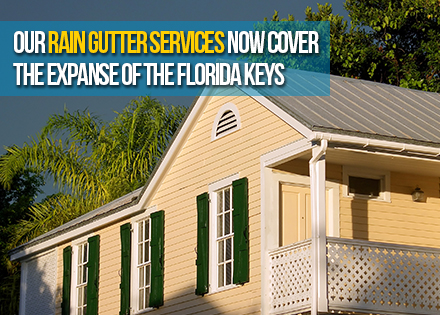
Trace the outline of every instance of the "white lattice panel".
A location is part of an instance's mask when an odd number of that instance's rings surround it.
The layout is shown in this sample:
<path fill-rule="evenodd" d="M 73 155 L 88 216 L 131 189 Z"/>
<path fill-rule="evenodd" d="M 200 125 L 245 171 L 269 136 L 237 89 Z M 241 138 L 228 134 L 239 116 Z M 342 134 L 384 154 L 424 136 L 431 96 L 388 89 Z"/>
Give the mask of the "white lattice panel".
<path fill-rule="evenodd" d="M 48 253 L 32 259 L 25 263 L 27 269 L 25 283 L 26 287 L 25 294 L 25 314 L 34 315 L 48 315 L 55 314 L 56 275 L 57 270 L 56 269 L 57 259 L 56 252 L 55 250 Z"/>
<path fill-rule="evenodd" d="M 340 239 L 333 239 L 328 241 L 328 289 L 329 309 L 334 310 L 359 310 L 383 313 L 392 312 L 403 314 L 440 314 L 440 251 L 414 247 Z"/>
<path fill-rule="evenodd" d="M 290 311 L 305 310 L 310 309 L 311 283 L 311 241 L 309 240 L 304 242 L 295 244 L 280 248 L 270 254 L 270 282 L 271 304 L 271 313 L 284 313 Z"/>

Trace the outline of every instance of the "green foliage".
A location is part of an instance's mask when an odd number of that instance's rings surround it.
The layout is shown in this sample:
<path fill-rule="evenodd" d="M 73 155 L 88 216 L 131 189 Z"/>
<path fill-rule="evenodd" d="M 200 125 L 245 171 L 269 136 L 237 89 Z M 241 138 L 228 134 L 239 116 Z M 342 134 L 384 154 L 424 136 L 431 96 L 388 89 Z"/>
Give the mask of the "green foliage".
<path fill-rule="evenodd" d="M 32 205 L 37 194 L 41 192 L 39 188 L 43 183 L 43 179 L 27 170 L 20 174 L 16 174 L 13 178 L 10 184 L 10 189 L 5 189 L 0 186 L 0 217 L 2 218 L 0 222 L 0 314 L 18 314 L 19 285 L 20 283 L 20 271 L 19 264 L 10 262 L 7 252 L 15 246 L 14 240 L 14 236 L 17 230 L 16 225 L 20 220 L 29 218 L 28 208 Z"/>
<path fill-rule="evenodd" d="M 313 21 L 313 23 L 295 22 L 293 16 L 289 14 L 289 18 L 280 20 L 276 11 L 270 22 L 266 20 L 262 23 L 254 24 L 254 30 L 265 34 L 264 45 L 264 53 L 253 53 L 249 52 L 241 55 L 238 59 L 254 63 L 282 63 L 285 68 L 324 73 L 328 73 L 329 69 L 329 54 L 328 56 L 330 42 L 328 36 L 321 36 L 319 39 L 319 45 L 320 51 L 316 54 L 301 54 L 297 53 L 293 54 L 288 51 L 285 53 L 269 53 L 268 46 L 268 34 L 272 31 L 279 32 L 283 31 L 288 32 L 292 32 L 294 40 L 295 36 L 295 32 L 302 31 L 316 31 L 320 34 L 328 34 L 329 23 L 318 21 L 320 20 Z"/>
<path fill-rule="evenodd" d="M 369 29 L 368 34 L 372 40 L 371 48 L 374 52 L 374 58 L 372 62 L 375 65 L 370 74 L 371 80 L 389 83 L 395 85 L 438 92 L 440 87 L 439 73 L 440 69 L 440 2 L 432 0 L 372 1 L 346 0 L 346 6 L 355 29 Z"/>
<path fill-rule="evenodd" d="M 307 21 L 326 21 L 330 22 L 330 73 L 338 75 L 365 79 L 369 79 L 369 74 L 371 59 L 371 52 L 368 48 L 371 44 L 371 40 L 363 30 L 359 29 L 355 32 L 353 28 L 348 28 L 348 23 L 342 16 L 333 14 L 332 6 L 326 3 L 325 5 L 318 4 L 318 12 L 312 12 L 311 8 L 307 7 L 305 12 Z"/>
<path fill-rule="evenodd" d="M 309 6 L 306 10 L 306 21 L 330 21 L 330 43 L 331 47 L 330 56 L 330 70 L 332 74 L 381 82 L 409 88 L 440 92 L 440 2 L 432 0 L 390 0 L 386 1 L 372 0 L 346 0 L 345 7 L 351 20 L 350 25 L 342 16 L 332 14 L 332 6 L 328 4 L 318 6 L 318 12 L 314 13 Z M 272 20 L 280 20 L 276 10 Z M 294 19 L 289 15 L 289 21 Z"/>
<path fill-rule="evenodd" d="M 15 238 L 16 244 L 27 241 L 79 216 L 132 191 L 144 185 L 167 146 L 186 113 L 186 107 L 164 106 L 156 100 L 148 97 L 141 97 L 130 102 L 127 106 L 113 121 L 106 123 L 86 110 L 71 113 L 66 110 L 63 115 L 51 115 L 41 134 L 21 147 L 8 148 L 8 154 L 0 159 L 0 182 L 5 187 L 10 187 L 12 180 L 16 174 L 29 167 L 37 173 L 52 178 L 59 188 L 60 193 L 50 197 L 30 207 L 29 219 L 21 221 Z"/>

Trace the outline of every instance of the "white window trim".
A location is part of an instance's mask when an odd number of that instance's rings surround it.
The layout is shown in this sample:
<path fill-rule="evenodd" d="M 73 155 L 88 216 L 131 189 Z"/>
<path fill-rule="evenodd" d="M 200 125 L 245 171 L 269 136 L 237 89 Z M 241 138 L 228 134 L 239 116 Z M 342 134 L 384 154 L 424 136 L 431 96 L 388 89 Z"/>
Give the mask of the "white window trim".
<path fill-rule="evenodd" d="M 71 299 L 70 308 L 70 314 L 77 314 L 77 306 L 78 298 L 76 289 L 77 283 L 77 278 L 78 256 L 78 246 L 85 243 L 88 243 L 88 238 L 95 235 L 95 233 L 87 235 L 73 241 L 71 245 L 72 249 L 71 266 L 71 282 L 70 301 Z M 89 245 L 87 248 L 89 252 Z"/>
<path fill-rule="evenodd" d="M 367 200 L 372 200 L 386 202 L 391 202 L 390 191 L 390 171 L 385 171 L 373 169 L 360 168 L 351 166 L 343 166 L 343 197 Z M 357 194 L 349 193 L 348 184 L 349 186 L 349 176 L 361 177 L 365 178 L 374 179 L 380 179 L 381 191 L 378 196 L 372 196 Z"/>
<path fill-rule="evenodd" d="M 216 238 L 217 233 L 216 214 L 217 196 L 216 192 L 231 185 L 231 199 L 232 197 L 232 182 L 239 179 L 239 173 L 236 173 L 229 176 L 209 184 L 209 198 L 210 202 L 209 213 L 209 279 L 209 290 L 208 294 L 219 292 L 233 288 L 238 286 L 235 284 L 226 285 L 220 288 L 218 287 L 217 270 L 217 236 Z"/>
<path fill-rule="evenodd" d="M 212 128 L 211 137 L 211 141 L 221 138 L 240 129 L 241 127 L 241 122 L 238 109 L 237 108 L 234 104 L 229 102 L 229 103 L 224 104 L 219 110 L 214 120 L 214 123 Z M 229 130 L 225 132 L 218 136 L 216 136 L 217 127 L 220 119 L 224 113 L 229 110 L 232 111 L 236 117 L 237 127 Z"/>
<path fill-rule="evenodd" d="M 131 224 L 131 262 L 130 297 L 130 308 L 132 314 L 142 314 L 150 311 L 155 308 L 150 307 L 145 309 L 139 310 L 138 307 L 139 303 L 138 290 L 138 272 L 137 267 L 138 249 L 137 244 L 138 234 L 137 223 L 142 220 L 146 219 L 150 217 L 151 213 L 157 211 L 157 207 L 158 206 L 154 205 L 149 207 L 142 213 L 132 218 L 130 222 Z M 150 243 L 151 241 L 151 220 L 150 222 Z M 150 276 L 150 286 L 151 284 L 151 274 Z"/>

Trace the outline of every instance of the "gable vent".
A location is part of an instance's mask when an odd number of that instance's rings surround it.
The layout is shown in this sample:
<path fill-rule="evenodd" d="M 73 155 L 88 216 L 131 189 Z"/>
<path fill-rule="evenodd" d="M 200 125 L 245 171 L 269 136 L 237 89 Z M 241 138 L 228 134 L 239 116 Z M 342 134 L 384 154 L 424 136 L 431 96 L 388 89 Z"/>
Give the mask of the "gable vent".
<path fill-rule="evenodd" d="M 226 135 L 240 129 L 240 119 L 237 107 L 231 103 L 227 103 L 220 108 L 214 121 L 214 123 L 211 136 L 211 140 L 214 140 L 218 138 Z"/>
<path fill-rule="evenodd" d="M 218 124 L 216 132 L 216 137 L 232 129 L 237 127 L 237 120 L 234 113 L 228 109 L 221 117 Z"/>

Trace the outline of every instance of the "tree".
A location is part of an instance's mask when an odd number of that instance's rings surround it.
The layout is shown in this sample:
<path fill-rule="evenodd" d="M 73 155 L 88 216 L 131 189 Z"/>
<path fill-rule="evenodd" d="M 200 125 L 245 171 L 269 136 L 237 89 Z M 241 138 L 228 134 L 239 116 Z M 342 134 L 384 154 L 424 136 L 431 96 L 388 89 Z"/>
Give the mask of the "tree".
<path fill-rule="evenodd" d="M 183 119 L 186 112 L 186 107 L 165 106 L 147 96 L 131 101 L 128 105 L 113 121 L 106 123 L 86 110 L 71 113 L 66 110 L 63 115 L 52 115 L 40 134 L 28 144 L 8 149 L 8 154 L 0 159 L 0 182 L 6 187 L 10 187 L 13 176 L 29 166 L 36 172 L 52 178 L 61 192 L 30 207 L 30 220 L 21 221 L 16 238 L 18 243 L 27 241 L 85 213 L 115 199 L 144 185 L 167 146 L 172 136 Z"/>
<path fill-rule="evenodd" d="M 391 84 L 404 87 L 436 92 L 440 91 L 440 2 L 432 0 L 390 0 L 386 1 L 378 0 L 346 0 L 345 6 L 351 20 L 350 26 L 341 16 L 333 14 L 331 5 L 318 5 L 318 12 L 314 13 L 309 6 L 306 10 L 306 21 L 331 21 L 331 51 L 330 55 L 331 63 L 331 74 L 364 79 Z M 279 19 L 277 11 L 272 19 Z M 294 18 L 289 15 L 289 20 Z"/>
<path fill-rule="evenodd" d="M 321 36 L 319 44 L 320 50 L 319 54 L 298 54 L 288 51 L 284 53 L 278 52 L 274 53 L 270 53 L 268 48 L 269 34 L 271 31 L 280 32 L 291 32 L 293 33 L 301 31 L 316 31 L 320 34 L 326 34 L 328 31 L 328 23 L 322 23 L 318 20 L 314 21 L 316 23 L 310 23 L 296 22 L 293 16 L 289 15 L 288 19 L 280 19 L 276 10 L 270 22 L 265 18 L 263 23 L 254 24 L 254 31 L 264 35 L 263 53 L 254 53 L 250 52 L 240 55 L 238 59 L 251 63 L 279 63 L 283 64 L 285 68 L 323 73 L 329 73 L 329 46 L 330 44 L 328 36 Z"/>
<path fill-rule="evenodd" d="M 43 179 L 27 170 L 20 174 L 16 174 L 11 181 L 10 189 L 5 189 L 0 186 L 0 216 L 2 219 L 0 222 L 0 314 L 18 314 L 19 287 L 20 281 L 20 271 L 19 264 L 10 262 L 8 255 L 8 250 L 12 249 L 16 244 L 12 241 L 16 230 L 17 223 L 24 219 L 28 219 L 28 208 L 34 203 L 37 194 L 41 192 L 40 187 L 43 183 Z"/>

